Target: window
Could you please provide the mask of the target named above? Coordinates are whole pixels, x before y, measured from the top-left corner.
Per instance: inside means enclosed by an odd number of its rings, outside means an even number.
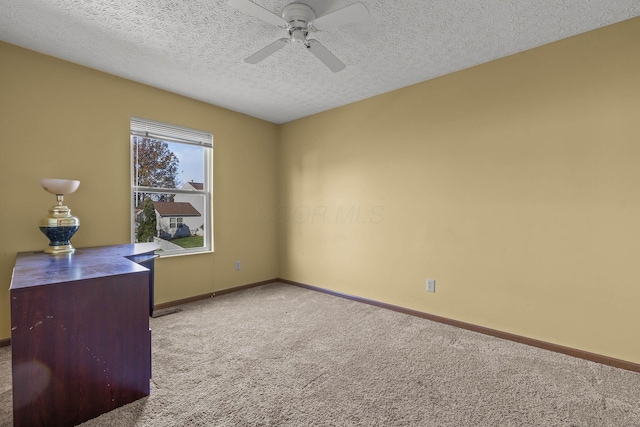
[[[132,242],[157,242],[160,246],[159,255],[172,255],[198,253],[212,251],[212,226],[211,171],[213,144],[213,135],[207,132],[170,125],[132,116],[130,125],[131,133],[131,145],[132,217],[131,238]]]

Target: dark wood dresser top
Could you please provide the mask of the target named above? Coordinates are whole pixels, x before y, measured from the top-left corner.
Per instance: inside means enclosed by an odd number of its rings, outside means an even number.
[[[148,271],[146,268],[129,259],[152,253],[160,247],[154,243],[141,243],[101,247],[85,248],[79,248],[72,254],[52,255],[42,252],[18,252],[13,273],[10,289],[15,290],[23,288],[102,277]]]

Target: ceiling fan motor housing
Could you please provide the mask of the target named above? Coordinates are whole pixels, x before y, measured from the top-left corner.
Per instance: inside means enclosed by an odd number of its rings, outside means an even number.
[[[302,3],[292,3],[285,6],[282,11],[282,16],[289,24],[294,29],[307,29],[307,24],[316,18],[315,13],[311,7]]]

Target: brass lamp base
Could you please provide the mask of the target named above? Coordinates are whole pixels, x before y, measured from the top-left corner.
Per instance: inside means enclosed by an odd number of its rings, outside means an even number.
[[[42,233],[49,238],[49,247],[43,252],[55,255],[58,254],[66,254],[73,253],[75,250],[70,242],[71,238],[79,228],[80,222],[78,218],[71,215],[70,210],[67,206],[62,205],[62,195],[57,195],[58,199],[58,204],[52,207],[49,211],[49,215],[41,220],[39,227]]]
[[[59,245],[49,246],[44,252],[46,253],[55,255],[60,254],[70,254],[75,252],[75,248],[69,243],[68,245]]]

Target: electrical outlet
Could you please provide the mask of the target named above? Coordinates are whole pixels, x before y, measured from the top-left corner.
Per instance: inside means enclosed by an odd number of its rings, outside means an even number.
[[[237,271],[241,269],[241,262],[242,261],[238,260],[236,261],[235,262],[235,270]]]
[[[427,279],[426,282],[426,291],[435,293],[435,289],[436,281],[435,279]]]

